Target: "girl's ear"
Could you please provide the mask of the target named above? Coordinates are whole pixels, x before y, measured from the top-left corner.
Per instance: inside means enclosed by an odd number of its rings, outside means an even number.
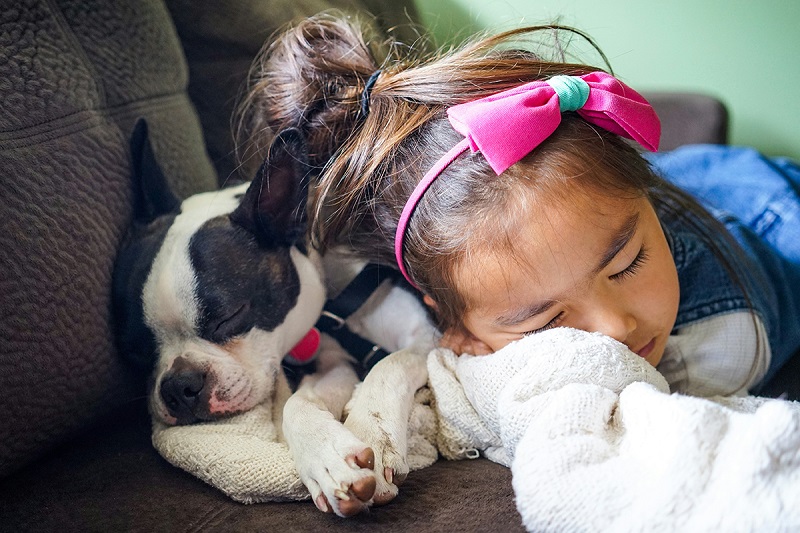
[[[457,355],[467,354],[476,355],[486,355],[492,353],[492,349],[485,343],[464,328],[452,328],[445,331],[439,343],[440,346],[451,350]]]
[[[439,342],[440,347],[451,349],[457,355],[467,354],[476,355],[486,355],[494,352],[489,346],[463,327],[453,327],[443,332],[443,335]],[[434,312],[438,311],[438,306],[431,296],[427,295],[422,296],[424,304],[431,308]]]

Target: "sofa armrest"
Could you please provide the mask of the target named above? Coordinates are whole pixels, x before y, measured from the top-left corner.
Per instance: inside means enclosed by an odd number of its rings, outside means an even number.
[[[658,113],[662,123],[662,135],[660,147],[661,151],[671,150],[681,145],[706,143],[717,144],[726,144],[728,140],[728,112],[724,103],[715,97],[705,94],[682,92],[644,92],[643,94]]]

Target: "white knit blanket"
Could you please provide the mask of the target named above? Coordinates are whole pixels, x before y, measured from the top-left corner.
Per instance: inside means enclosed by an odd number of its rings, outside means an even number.
[[[248,503],[309,499],[309,494],[299,477],[287,445],[278,438],[277,423],[278,417],[274,411],[273,399],[269,399],[248,412],[226,419],[183,426],[168,426],[154,420],[152,438],[154,446],[167,461],[204,481],[239,502]],[[407,455],[407,463],[411,471],[428,466],[437,460],[438,454],[435,446],[436,420],[430,390],[426,387],[417,392],[414,405],[410,413]],[[358,387],[352,398],[357,398]]]
[[[517,507],[529,531],[800,531],[800,403],[751,397],[703,399],[671,394],[663,377],[641,358],[608,337],[565,328],[558,328],[520,340],[489,356],[457,356],[445,349],[433,350],[428,360],[429,384],[435,395],[439,422],[438,445],[441,453],[450,458],[472,457],[478,452],[511,468]]]

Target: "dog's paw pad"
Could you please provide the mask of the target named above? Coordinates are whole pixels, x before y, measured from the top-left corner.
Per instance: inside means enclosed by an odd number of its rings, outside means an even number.
[[[394,473],[392,474],[393,478],[392,483],[394,483],[397,487],[401,486],[406,479],[408,475],[408,472],[397,472],[399,473]]]
[[[340,501],[338,507],[338,514],[343,517],[348,517],[353,516],[363,511],[368,510],[368,507],[362,502],[356,499],[352,499],[344,501]]]
[[[368,447],[356,454],[347,456],[346,461],[353,469],[374,469],[375,457],[373,450]]]
[[[334,491],[337,507],[337,514],[344,517],[349,517],[369,509],[369,503],[372,498],[375,491],[375,478],[371,476],[357,481],[350,486],[348,490],[338,489]]]
[[[376,480],[374,476],[369,476],[356,481],[351,486],[351,491],[357,498],[363,502],[368,502],[374,495],[376,487]]]

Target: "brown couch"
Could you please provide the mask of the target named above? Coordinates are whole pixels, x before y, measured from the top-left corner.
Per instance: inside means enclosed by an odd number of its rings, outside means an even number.
[[[246,0],[206,2],[147,0],[29,0],[23,3],[3,0],[0,7],[0,341],[0,388],[6,397],[0,423],[0,531],[318,531],[323,529],[452,531],[521,530],[507,469],[483,459],[460,462],[441,462],[410,475],[397,499],[389,505],[347,520],[318,512],[310,502],[241,505],[163,460],[150,444],[150,425],[144,401],[146,376],[124,362],[115,349],[111,316],[110,281],[116,251],[130,221],[132,199],[128,136],[137,117],[147,117],[158,158],[177,192],[183,196],[215,187],[235,171],[229,122],[235,98],[252,57],[271,32],[289,19],[333,7],[376,14],[376,24],[385,29],[396,25],[409,36],[415,12],[411,0]],[[670,117],[688,101],[700,106],[668,128],[676,140],[724,141],[724,108],[700,96],[688,99],[661,95],[655,101]]]

